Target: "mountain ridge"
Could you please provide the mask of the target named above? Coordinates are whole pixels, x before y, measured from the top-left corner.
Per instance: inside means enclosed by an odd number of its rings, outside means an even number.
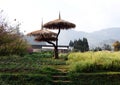
[[[90,48],[94,48],[100,46],[98,47],[102,47],[105,43],[106,44],[112,45],[115,41],[119,40],[117,41],[120,41],[120,34],[119,36],[120,32],[120,28],[108,28],[110,29],[105,29],[89,33],[81,31],[71,30],[61,30],[61,32],[59,36],[59,45],[69,45],[70,40],[74,41],[75,40],[86,38],[87,38],[89,45]],[[32,45],[38,45],[47,44],[44,42],[35,42],[33,37],[27,36],[25,36],[25,39]]]
[[[62,45],[69,45],[70,40],[74,41],[76,39],[82,39],[84,37],[88,39],[89,46],[92,47],[101,46],[99,45],[105,41],[104,45],[105,44],[108,44],[106,43],[110,44],[114,43],[116,40],[120,40],[120,34],[119,36],[120,32],[120,28],[108,28],[110,29],[105,29],[98,31],[96,31],[89,33],[81,31],[69,30],[62,30],[59,37],[59,44]],[[107,42],[111,41],[110,42],[110,43]]]

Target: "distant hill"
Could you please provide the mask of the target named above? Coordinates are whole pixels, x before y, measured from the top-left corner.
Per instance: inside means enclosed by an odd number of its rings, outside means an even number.
[[[59,45],[69,45],[70,40],[74,40],[73,41],[76,39],[80,39],[78,38],[82,39],[84,37],[88,39],[88,41],[90,48],[93,48],[97,46],[101,46],[101,47],[105,44],[111,44],[109,45],[113,44],[116,40],[119,40],[120,42],[120,28],[108,28],[110,29],[106,29],[98,31],[96,31],[91,33],[81,32],[83,31],[68,30],[61,30],[61,32],[59,38]],[[34,41],[34,37],[31,37],[27,36],[24,38],[26,38],[28,42],[32,45],[44,45],[47,43],[43,42],[36,42]]]
[[[80,39],[78,38],[82,39],[84,37],[88,39],[89,46],[92,48],[92,47],[101,46],[104,44],[111,44],[115,42],[116,40],[120,40],[120,28],[108,28],[110,29],[106,29],[98,31],[96,31],[91,33],[81,32],[83,31],[68,30],[62,30],[60,35],[59,38],[59,44],[62,45],[68,45],[70,40],[71,40]]]

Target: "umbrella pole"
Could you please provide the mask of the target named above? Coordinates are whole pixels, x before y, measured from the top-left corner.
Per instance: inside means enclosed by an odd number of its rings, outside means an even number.
[[[59,59],[59,55],[58,48],[58,37],[60,33],[60,28],[59,28],[57,36],[56,45],[54,48],[55,56],[54,54],[55,59]]]
[[[55,59],[59,59],[58,52],[58,47],[57,44],[54,48],[54,57]],[[57,41],[56,40],[56,42],[57,42]]]

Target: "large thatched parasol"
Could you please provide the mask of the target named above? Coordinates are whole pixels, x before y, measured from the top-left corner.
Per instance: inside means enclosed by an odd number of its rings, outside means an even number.
[[[76,27],[74,26],[76,25],[72,23],[61,19],[60,14],[59,15],[59,19],[54,20],[47,23],[42,26],[49,29],[68,29]]]
[[[41,30],[38,30],[28,33],[27,36],[35,36],[35,41],[41,42],[39,41],[44,41],[48,42],[48,43],[53,45],[55,48],[55,44],[51,41],[56,41],[57,40],[56,35],[57,37],[57,34],[53,32],[46,29],[43,29],[43,25],[41,23]]]
[[[58,29],[58,32],[56,37],[57,41],[56,39],[56,43],[55,52],[56,50],[55,54],[55,58],[59,58],[58,53],[58,37],[60,33],[61,29],[68,29],[75,28],[75,24],[72,23],[61,19],[60,12],[59,15],[59,19],[54,20],[47,23],[42,26],[49,29]]]

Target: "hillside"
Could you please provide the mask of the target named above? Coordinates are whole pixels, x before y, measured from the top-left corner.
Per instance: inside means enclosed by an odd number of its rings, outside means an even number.
[[[98,31],[92,32],[93,33],[88,33],[80,31],[70,30],[62,30],[60,35],[59,38],[59,44],[64,45],[68,45],[70,40],[71,40],[80,39],[78,38],[83,39],[81,38],[86,37],[88,40],[90,47],[102,46],[104,44],[111,44],[117,40],[120,40],[120,34],[119,36],[120,32],[120,28],[109,28],[111,29],[106,29]]]
[[[80,39],[78,38],[82,39],[84,37],[88,39],[88,41],[90,48],[93,48],[97,46],[102,46],[104,44],[110,44],[110,45],[114,43],[116,40],[120,40],[120,28],[108,28],[110,29],[106,29],[98,31],[97,31],[90,33],[80,31],[70,30],[62,30],[59,37],[59,45],[69,45],[70,40],[74,40],[73,41],[76,39]],[[45,42],[40,42],[42,43],[38,42],[35,42],[33,38],[34,37],[29,37],[27,36],[25,37],[29,43],[33,45],[37,44],[37,45],[41,44],[45,44]]]

